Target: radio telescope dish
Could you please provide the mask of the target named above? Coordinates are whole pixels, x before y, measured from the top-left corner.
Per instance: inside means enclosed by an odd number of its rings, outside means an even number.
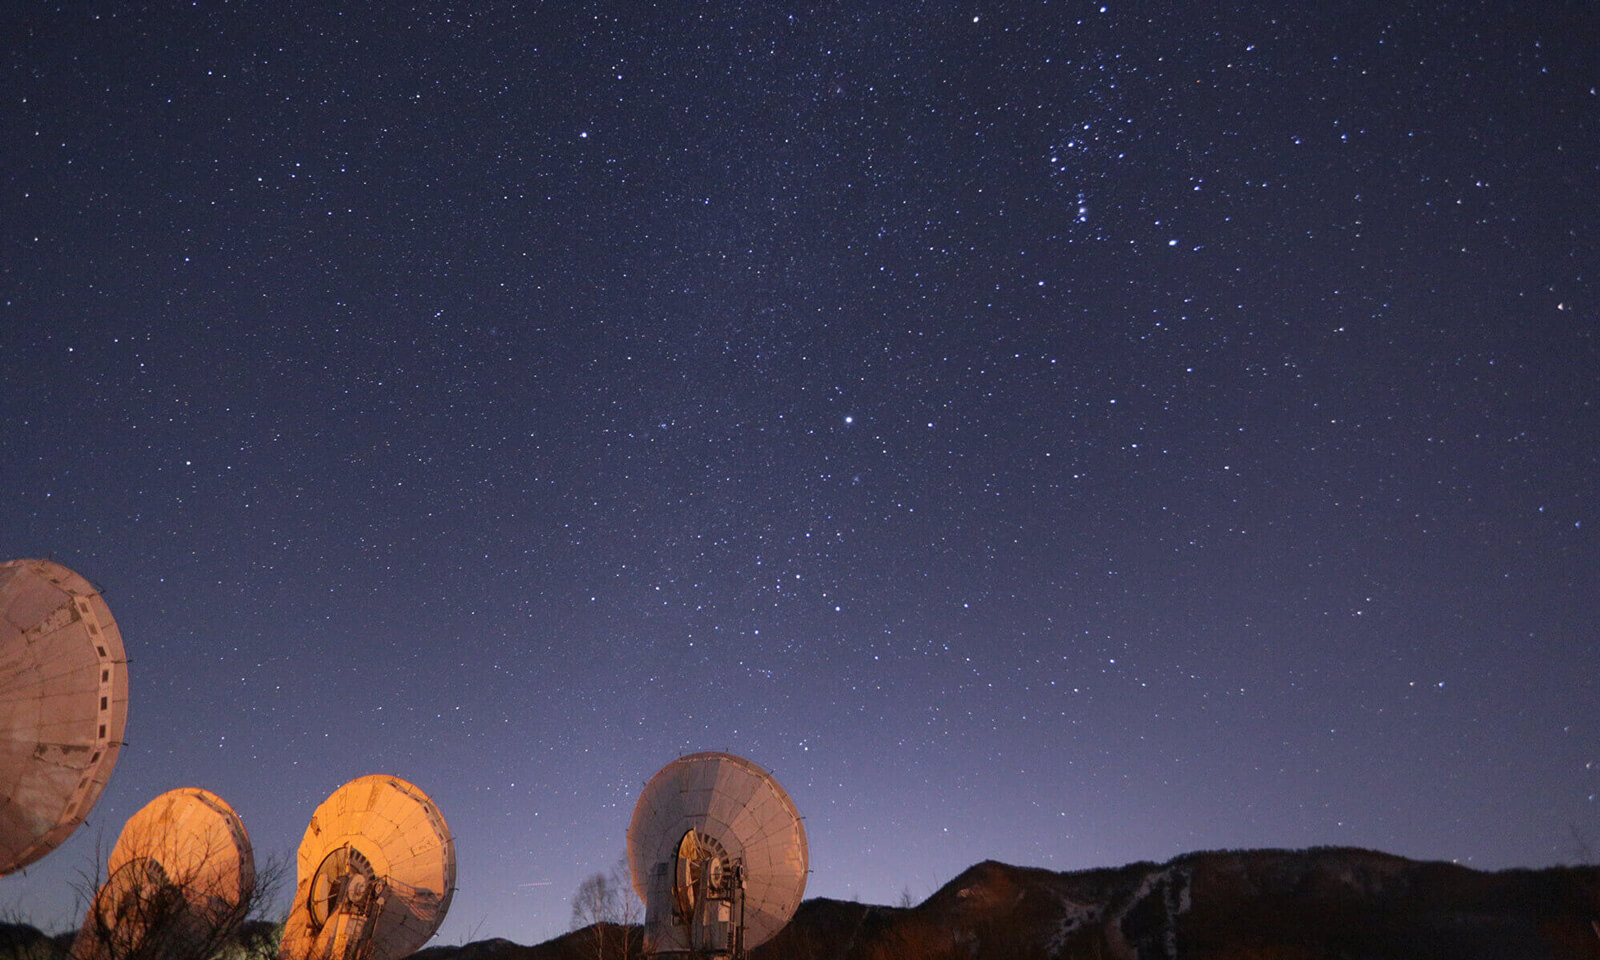
[[[626,839],[633,887],[646,905],[645,953],[737,958],[775,935],[791,918],[804,893],[808,869],[808,851],[803,823],[790,797],[768,772],[748,760],[725,753],[708,752],[685,756],[668,764],[647,783],[636,805]]]
[[[454,892],[455,864],[453,840],[436,805],[418,788],[394,776],[374,775],[359,778],[343,785],[315,810],[298,852],[297,887],[291,912],[284,929],[279,956],[285,960],[396,960],[414,953],[432,936],[444,918]]]
[[[107,879],[96,894],[71,951],[75,960],[151,957],[174,958],[211,956],[243,921],[254,894],[255,874],[252,848],[240,818],[230,806],[214,794],[198,788],[183,788],[162,794],[127,820],[107,863]]]
[[[0,876],[24,868],[57,847],[82,823],[108,781],[122,743],[126,720],[128,690],[126,660],[119,630],[99,592],[84,578],[54,561],[26,559],[0,563]]]

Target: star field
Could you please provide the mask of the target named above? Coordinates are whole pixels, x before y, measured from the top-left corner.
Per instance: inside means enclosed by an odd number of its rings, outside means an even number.
[[[1075,870],[1226,847],[1353,845],[1489,868],[1572,862],[1599,837],[1600,349],[1596,336],[1600,20],[1581,3],[1420,11],[1367,2],[1206,7],[1055,2],[830,6],[574,3],[320,9],[215,2],[168,10],[27,5],[5,31],[0,156],[0,555],[55,557],[103,588],[132,658],[128,745],[89,826],[25,876],[0,883],[4,905],[55,930],[78,923],[70,881],[133,812],[165,789],[203,785],[237,807],[261,857],[291,858],[316,803],[356,775],[398,774],[435,798],[456,837],[460,887],[438,943],[497,936],[531,944],[565,930],[572,890],[617,859],[639,787],[680,752],[727,749],[772,770],[807,819],[814,896],[920,899],[976,860]]]

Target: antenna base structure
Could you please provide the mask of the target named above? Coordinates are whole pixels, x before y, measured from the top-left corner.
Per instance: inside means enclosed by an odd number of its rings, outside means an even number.
[[[652,956],[738,960],[744,957],[745,868],[742,859],[730,857],[720,843],[691,827],[679,841],[671,862],[658,863],[652,873],[646,905],[646,949]]]
[[[389,887],[386,878],[378,876],[367,857],[348,842],[328,853],[314,874],[307,906],[312,926],[319,932],[310,955],[321,958],[351,958],[361,955],[361,945],[370,942],[377,918],[383,912]]]

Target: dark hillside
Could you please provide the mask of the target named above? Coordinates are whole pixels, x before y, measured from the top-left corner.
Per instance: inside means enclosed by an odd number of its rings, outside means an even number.
[[[1302,851],[1265,850],[1187,854],[1168,862],[1062,873],[985,861],[966,870],[917,907],[897,908],[821,899],[807,900],[779,936],[752,952],[752,960],[1018,960],[1026,958],[1073,960],[1568,960],[1600,960],[1600,866],[1483,872],[1447,863],[1418,862],[1367,850],[1325,848]],[[596,956],[591,931],[583,930],[529,949],[501,941],[422,951],[427,960],[591,960]]]

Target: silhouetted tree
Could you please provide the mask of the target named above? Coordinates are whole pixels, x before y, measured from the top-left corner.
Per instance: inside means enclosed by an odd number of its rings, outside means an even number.
[[[597,960],[626,960],[633,954],[634,928],[641,920],[642,909],[632,887],[625,854],[606,872],[596,872],[582,881],[573,896],[571,926],[574,931],[589,928]]]
[[[267,944],[278,925],[264,922],[260,915],[270,907],[287,869],[278,859],[254,869],[251,881],[239,890],[219,888],[215,875],[204,870],[204,857],[196,858],[196,866],[172,874],[154,859],[134,858],[110,878],[101,878],[103,859],[97,852],[92,870],[80,875],[79,894],[86,905],[84,922],[69,951],[70,960],[215,960],[220,957],[248,960],[276,953],[276,943]]]

